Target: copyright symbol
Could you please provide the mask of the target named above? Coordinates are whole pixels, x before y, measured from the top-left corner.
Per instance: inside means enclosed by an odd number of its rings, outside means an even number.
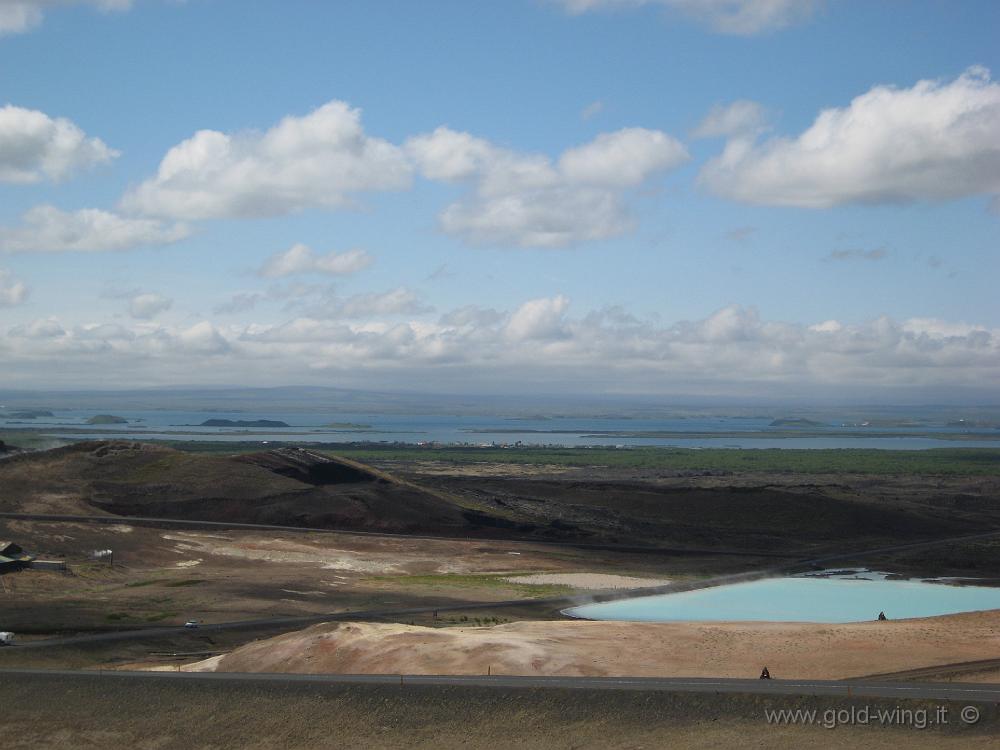
[[[969,705],[963,708],[960,713],[961,720],[966,724],[976,724],[980,718],[980,712],[977,707]]]

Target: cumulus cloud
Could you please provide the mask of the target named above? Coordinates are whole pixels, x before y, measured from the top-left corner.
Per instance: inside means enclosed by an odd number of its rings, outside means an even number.
[[[23,282],[13,277],[11,273],[4,269],[0,269],[0,307],[10,307],[18,305],[26,301],[29,292],[27,285]]]
[[[537,340],[549,340],[562,338],[566,336],[564,325],[564,314],[569,304],[569,299],[560,295],[553,298],[542,298],[529,301],[520,306],[511,316],[504,330],[506,337],[514,341]]]
[[[836,392],[899,393],[899,389],[997,389],[1000,385],[1000,329],[969,323],[915,318],[898,322],[885,316],[855,325],[831,319],[812,324],[795,324],[763,319],[755,309],[733,304],[700,319],[663,324],[637,318],[616,307],[572,315],[568,298],[558,295],[528,301],[507,312],[469,307],[449,312],[434,321],[372,315],[360,320],[318,318],[305,313],[279,324],[246,324],[218,327],[204,320],[186,328],[139,320],[126,326],[96,322],[69,328],[53,317],[0,329],[0,354],[8,382],[41,382],[65,376],[77,387],[89,381],[106,385],[109,372],[124,382],[260,382],[355,382],[362,386],[424,383],[429,391],[453,386],[467,391],[543,387],[590,392],[608,389],[645,393],[693,392],[751,395],[805,393],[829,395]]]
[[[148,320],[153,318],[169,309],[173,305],[173,300],[157,293],[141,293],[130,298],[128,307],[130,316],[135,319]]]
[[[229,134],[205,129],[170,149],[161,162],[157,174],[123,196],[122,208],[142,214],[183,219],[277,216],[308,208],[343,208],[353,205],[353,194],[366,191],[402,189],[410,184],[411,166],[398,146],[366,134],[361,124],[361,112],[340,101],[331,101],[303,117],[289,116],[265,132]]]
[[[355,273],[368,267],[372,262],[371,256],[363,250],[355,249],[342,252],[331,252],[324,254],[318,254],[304,244],[295,244],[287,250],[276,254],[268,259],[258,271],[259,275],[270,278],[277,278],[292,275],[314,273],[333,275],[347,275]]]
[[[553,0],[565,7],[570,13],[579,14],[596,10],[612,10],[645,6],[659,6],[682,13],[721,33],[739,35],[751,35],[783,28],[809,18],[821,4],[819,0]]]
[[[226,353],[230,348],[230,343],[220,331],[208,321],[203,321],[176,333],[174,341],[175,345],[184,352],[193,353],[201,355],[216,355]]]
[[[493,326],[504,320],[504,314],[492,308],[483,308],[473,305],[467,305],[443,314],[440,319],[440,326],[455,328],[475,327],[480,328]]]
[[[9,105],[0,108],[0,182],[17,183],[34,183],[45,179],[60,180],[79,170],[109,161],[117,156],[118,152],[110,148],[98,138],[89,137],[73,122],[64,118],[53,118],[43,112]],[[6,6],[0,5],[0,12]]]
[[[700,138],[705,138],[755,135],[764,130],[767,125],[769,117],[767,112],[763,106],[756,102],[745,100],[739,100],[727,105],[715,105],[693,132],[693,137]]]
[[[748,203],[821,208],[850,203],[879,203],[945,200],[980,194],[1000,194],[1000,85],[991,81],[988,70],[974,66],[951,82],[924,80],[905,90],[881,85],[854,99],[849,106],[822,111],[811,127],[795,138],[777,137],[762,141],[746,135],[729,139],[723,153],[706,164],[700,175],[701,182],[720,195]]]
[[[427,179],[465,183],[470,186],[469,195],[445,208],[439,219],[443,230],[473,244],[510,245],[525,247],[559,247],[620,235],[632,225],[623,201],[626,189],[638,187],[655,175],[673,169],[690,157],[679,141],[660,131],[632,127],[605,134],[582,146],[566,150],[556,161],[544,155],[517,153],[463,132],[441,127],[434,132],[409,139],[405,149]]]
[[[169,244],[185,238],[190,234],[189,228],[182,224],[168,224],[154,219],[130,218],[98,209],[84,209],[73,212],[66,212],[49,205],[40,205],[29,210],[22,217],[22,225],[12,228],[0,227],[0,251],[32,253],[80,251],[85,252],[118,251],[144,246]]]
[[[132,5],[132,0],[1,0],[0,5],[0,36],[23,33],[36,27],[43,21],[45,10],[61,6],[80,5],[89,5],[103,11],[119,11],[128,10]]]

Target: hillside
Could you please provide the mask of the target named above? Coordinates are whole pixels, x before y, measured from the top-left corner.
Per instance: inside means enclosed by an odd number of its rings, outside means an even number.
[[[600,467],[563,473],[530,473],[424,469],[420,464],[372,465],[323,451],[287,447],[249,453],[193,452],[134,442],[106,440],[16,455],[0,462],[0,512],[99,514],[442,535],[534,538],[538,540],[790,556],[868,548],[976,533],[1000,525],[996,477],[818,477],[806,474],[769,476],[620,471]],[[914,560],[915,568],[938,572],[946,552],[955,563],[946,565],[950,574],[998,575],[993,551],[954,546]]]
[[[197,455],[153,445],[119,441],[80,443],[63,448],[17,456],[0,463],[0,511],[28,513],[105,514],[132,516],[408,532],[423,531],[474,530],[483,516],[450,500],[443,493],[429,491],[352,462],[290,449],[233,457]]]

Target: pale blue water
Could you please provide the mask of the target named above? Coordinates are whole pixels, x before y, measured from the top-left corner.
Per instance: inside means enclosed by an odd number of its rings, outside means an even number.
[[[769,579],[672,594],[644,597],[581,606],[564,611],[567,615],[586,619],[660,622],[677,621],[760,621],[840,623],[875,620],[881,610],[890,619],[912,618],[1000,608],[1000,588],[977,586],[959,586],[913,581],[846,579],[805,577],[789,577]]]
[[[61,432],[60,428],[85,429],[103,437],[141,436],[158,439],[287,441],[302,442],[429,442],[478,445],[512,444],[573,446],[588,445],[613,446],[670,446],[688,448],[849,448],[922,449],[941,447],[995,447],[1000,445],[1000,431],[976,430],[996,439],[946,440],[943,435],[968,432],[966,428],[945,426],[877,428],[880,433],[892,433],[892,437],[861,437],[842,433],[857,432],[859,428],[832,423],[811,429],[825,432],[821,437],[768,436],[770,418],[716,417],[639,419],[554,417],[546,419],[505,419],[497,416],[372,414],[329,411],[280,411],[263,407],[258,411],[103,410],[129,420],[126,426],[87,426],[85,420],[99,412],[92,410],[54,410],[55,417],[29,420],[9,420],[0,409],[0,427],[31,427],[51,430],[52,435],[80,436]],[[200,423],[211,418],[281,420],[291,427],[278,429],[199,427]],[[704,433],[690,436],[631,437],[593,434],[600,431]],[[354,423],[366,426],[359,428],[328,428],[330,423]],[[746,435],[713,437],[712,432],[734,432]],[[915,432],[933,432],[943,437],[915,436]]]

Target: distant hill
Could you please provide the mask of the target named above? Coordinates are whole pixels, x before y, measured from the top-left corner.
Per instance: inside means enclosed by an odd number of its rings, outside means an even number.
[[[127,424],[128,420],[122,417],[108,414],[99,414],[101,415],[96,415],[86,420],[86,424],[93,425]]]
[[[34,409],[28,409],[11,412],[0,412],[0,416],[1,416],[7,419],[33,419],[41,417],[54,417],[54,413],[48,410]]]
[[[50,512],[72,514],[102,514],[397,532],[466,533],[503,523],[466,502],[459,501],[439,491],[427,489],[358,463],[291,448],[232,457],[187,453],[160,446],[124,441],[88,441],[56,449],[12,456],[0,462],[0,510],[18,512]]]

